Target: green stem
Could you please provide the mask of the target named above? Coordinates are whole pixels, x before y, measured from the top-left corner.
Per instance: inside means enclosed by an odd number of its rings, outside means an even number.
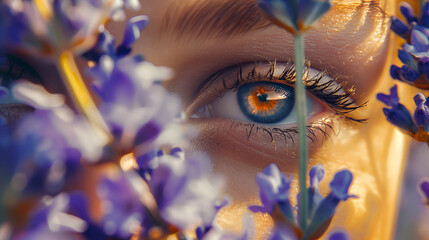
[[[298,119],[299,145],[299,189],[300,193],[299,212],[299,225],[305,234],[307,226],[308,206],[308,198],[306,188],[307,163],[308,155],[308,151],[306,131],[306,115],[307,111],[306,100],[306,94],[305,85],[303,80],[304,60],[304,37],[301,33],[295,36],[295,42],[294,46],[295,54],[296,83],[295,85],[296,91],[296,101]]]

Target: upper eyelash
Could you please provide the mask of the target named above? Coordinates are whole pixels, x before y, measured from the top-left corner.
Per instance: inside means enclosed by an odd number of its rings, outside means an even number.
[[[324,102],[338,115],[344,116],[346,119],[358,122],[363,122],[367,121],[367,118],[358,118],[350,116],[348,114],[358,109],[367,105],[368,101],[366,101],[361,104],[357,105],[355,100],[350,97],[355,94],[355,90],[353,86],[346,88],[347,83],[339,83],[334,76],[333,79],[323,83],[320,81],[328,74],[324,71],[322,71],[315,76],[308,78],[308,77],[304,79],[306,85],[306,89],[316,97],[320,99]],[[223,85],[224,89],[234,91],[241,85],[245,83],[259,81],[263,80],[267,81],[283,81],[289,84],[295,84],[295,67],[293,63],[287,62],[287,67],[285,67],[279,77],[274,76],[276,69],[276,61],[268,63],[270,64],[270,68],[266,73],[262,73],[258,70],[262,62],[255,62],[252,70],[248,72],[246,76],[243,73],[243,64],[238,65],[227,68],[217,73],[208,79],[216,80],[220,76],[232,69],[238,68],[236,80],[232,85],[228,86],[227,81],[223,78]],[[305,78],[310,68],[310,62],[307,60],[304,74]],[[338,93],[343,89],[345,93]],[[326,93],[326,89],[330,89],[328,93]]]

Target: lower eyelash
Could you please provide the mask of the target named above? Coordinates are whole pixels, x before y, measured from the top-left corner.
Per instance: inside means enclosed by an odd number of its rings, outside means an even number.
[[[262,133],[267,135],[267,140],[273,143],[278,139],[282,140],[286,144],[291,143],[293,146],[295,143],[295,139],[298,135],[298,127],[288,128],[279,128],[277,127],[273,128],[259,125],[255,123],[246,123],[241,121],[237,121],[233,120],[230,127],[233,128],[237,128],[242,127],[246,129],[248,140],[255,134]],[[331,138],[331,134],[338,136],[340,132],[342,123],[345,121],[349,123],[355,121],[348,118],[343,115],[337,114],[333,114],[311,124],[307,126],[307,136],[309,140],[313,143],[319,142],[321,136],[321,140],[325,141]]]

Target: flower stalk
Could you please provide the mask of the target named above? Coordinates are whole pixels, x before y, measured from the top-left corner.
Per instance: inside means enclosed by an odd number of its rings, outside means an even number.
[[[109,139],[111,138],[109,129],[97,108],[84,82],[77,66],[72,52],[68,51],[64,51],[60,56],[58,62],[58,68],[60,71],[62,79],[71,96],[73,103],[76,108],[83,116],[87,118],[90,123],[97,129],[106,135]]]
[[[307,226],[308,212],[308,195],[306,190],[306,182],[307,166],[308,150],[306,134],[306,114],[307,110],[306,101],[306,94],[305,85],[303,80],[304,54],[304,34],[296,34],[294,42],[295,59],[296,79],[296,85],[295,83],[296,91],[296,101],[299,138],[299,187],[300,191],[299,212],[299,225],[301,229],[305,232]]]

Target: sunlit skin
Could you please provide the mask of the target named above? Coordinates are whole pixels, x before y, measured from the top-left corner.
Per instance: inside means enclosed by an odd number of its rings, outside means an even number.
[[[395,1],[381,2],[378,7],[371,3],[361,3],[357,1],[339,2],[305,37],[305,54],[312,68],[323,71],[336,78],[339,83],[347,83],[346,88],[354,88],[355,94],[351,97],[359,103],[368,102],[367,106],[351,113],[369,119],[366,123],[350,123],[339,117],[332,117],[332,111],[327,107],[310,117],[309,122],[315,125],[330,121],[333,130],[329,131],[330,137],[325,139],[323,134],[316,133],[318,140],[310,143],[309,166],[321,163],[325,166],[327,175],[321,185],[321,195],[328,194],[329,182],[336,171],[347,168],[354,174],[354,181],[349,192],[359,195],[359,199],[353,199],[341,204],[333,220],[333,228],[346,228],[354,239],[391,239],[395,223],[397,203],[406,145],[406,140],[401,133],[385,122],[380,103],[375,100],[375,92],[386,92],[391,83],[387,72],[391,59],[388,16],[393,14],[396,8]],[[147,60],[159,65],[169,66],[176,72],[175,77],[168,83],[168,88],[182,97],[184,108],[189,110],[188,106],[208,103],[196,103],[195,95],[201,83],[211,75],[222,69],[233,65],[258,61],[290,61],[293,57],[293,36],[276,26],[270,25],[248,32],[228,37],[194,35],[184,29],[182,33],[165,29],[165,15],[169,8],[182,9],[202,1],[188,0],[162,0],[154,1],[144,0],[141,13],[148,14],[151,20],[135,50],[145,55]],[[231,124],[232,119],[216,118],[191,120],[201,133],[190,149],[208,152],[212,159],[216,172],[225,176],[227,180],[226,193],[233,197],[233,204],[222,212],[217,221],[224,227],[238,231],[243,214],[248,212],[247,206],[258,203],[257,187],[254,180],[256,174],[272,161],[278,164],[281,170],[294,176],[292,196],[297,193],[297,163],[296,144],[268,138],[264,131],[254,131],[250,134],[245,122]],[[256,213],[255,218],[259,238],[267,233],[272,224],[268,216]],[[112,24],[110,28],[119,33],[121,24]],[[169,21],[175,23],[175,14],[169,14]],[[218,4],[226,4],[221,0],[206,0]],[[287,128],[296,127],[296,123],[281,127]],[[206,95],[214,94],[207,90]]]

